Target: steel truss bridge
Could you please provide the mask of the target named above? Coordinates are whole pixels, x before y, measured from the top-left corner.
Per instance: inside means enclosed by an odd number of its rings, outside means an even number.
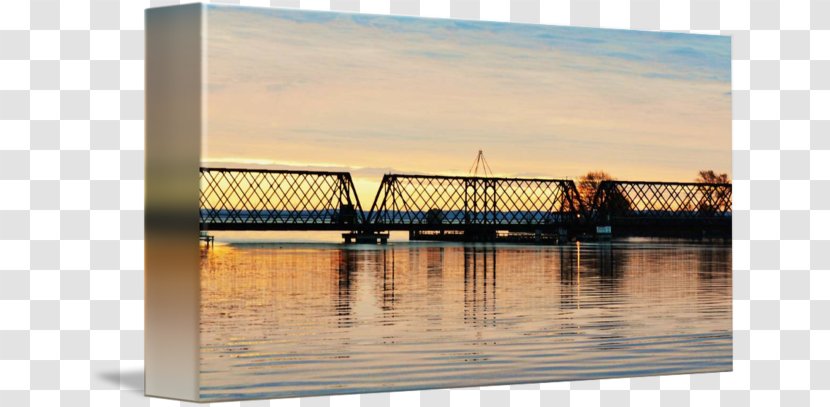
[[[709,233],[731,235],[731,184],[603,181],[598,185],[591,202],[583,202],[576,185],[572,180],[550,179],[385,174],[369,210],[364,212],[349,172],[265,170],[222,168],[200,168],[200,230],[324,230],[375,233],[385,231],[409,231],[412,238],[436,233],[463,236],[493,236],[498,232],[533,233],[592,233],[599,226],[611,226],[615,233],[657,235],[675,232]]]

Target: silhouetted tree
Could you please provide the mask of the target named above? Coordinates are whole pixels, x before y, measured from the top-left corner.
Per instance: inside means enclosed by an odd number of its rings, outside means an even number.
[[[577,188],[583,205],[583,209],[590,210],[596,210],[600,216],[607,217],[611,215],[623,213],[630,210],[631,204],[627,198],[622,193],[616,189],[606,190],[599,208],[592,207],[599,191],[599,187],[602,181],[611,181],[615,179],[609,174],[603,171],[591,171],[580,177],[577,183]]]
[[[600,183],[604,180],[613,180],[614,178],[609,174],[603,171],[591,171],[578,178],[577,187],[582,203],[588,208],[592,204]]]
[[[725,197],[726,191],[721,188],[707,187],[703,190],[704,198],[699,204],[697,209],[700,215],[710,216],[718,212],[726,209]],[[731,181],[726,173],[717,174],[712,170],[700,170],[696,179],[696,183],[729,184]]]
[[[725,173],[717,174],[712,170],[701,170],[698,172],[698,176],[695,181],[701,183],[730,183],[729,176]]]

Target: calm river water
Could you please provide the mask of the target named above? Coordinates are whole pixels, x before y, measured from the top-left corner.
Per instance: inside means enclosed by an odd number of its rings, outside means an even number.
[[[380,246],[325,244],[219,244],[202,254],[202,396],[209,399],[283,397],[513,383],[730,370],[732,365],[731,278],[731,245],[670,240],[630,240],[611,243],[585,243],[562,246],[478,245],[403,242]]]

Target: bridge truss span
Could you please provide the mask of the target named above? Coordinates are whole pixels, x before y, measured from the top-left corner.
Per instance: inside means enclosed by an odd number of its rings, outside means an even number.
[[[662,182],[618,181],[602,181],[598,187],[592,205],[593,221],[613,226],[617,229],[632,228],[639,228],[646,232],[650,232],[656,227],[679,229],[693,227],[731,232],[731,199],[732,191],[731,184]]]
[[[575,184],[569,180],[546,179],[385,174],[370,210],[369,224],[374,228],[390,230],[504,230],[527,231],[556,228],[571,223],[579,218],[579,209],[581,205]]]
[[[364,223],[364,215],[351,176],[348,172],[299,171],[222,168],[200,168],[200,229],[205,230],[348,230]]]

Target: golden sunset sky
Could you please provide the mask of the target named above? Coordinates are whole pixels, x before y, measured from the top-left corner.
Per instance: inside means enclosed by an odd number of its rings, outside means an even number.
[[[207,24],[207,129],[203,143],[203,165],[351,171],[364,206],[370,204],[384,172],[465,175],[480,148],[496,175],[551,178],[576,177],[590,170],[603,170],[622,180],[692,181],[700,168],[731,174],[731,132],[730,37],[547,26],[272,9],[207,7]]]

